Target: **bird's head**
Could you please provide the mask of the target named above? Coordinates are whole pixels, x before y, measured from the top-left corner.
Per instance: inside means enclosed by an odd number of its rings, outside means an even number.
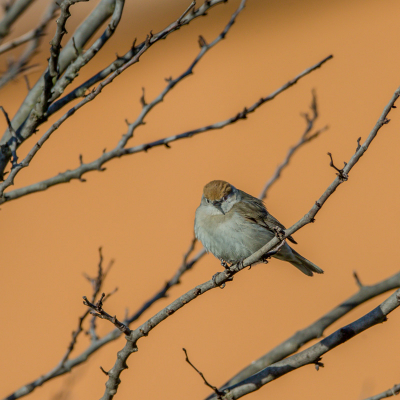
[[[202,205],[209,207],[213,207],[212,211],[218,210],[217,212],[213,212],[213,214],[226,214],[238,200],[237,199],[237,189],[232,185],[225,181],[219,180],[214,180],[205,185],[203,192],[202,201]]]

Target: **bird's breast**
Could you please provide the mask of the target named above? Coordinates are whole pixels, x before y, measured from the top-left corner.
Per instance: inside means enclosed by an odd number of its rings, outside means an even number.
[[[196,211],[195,226],[195,232],[196,236],[202,243],[206,249],[217,257],[226,261],[234,262],[247,257],[260,248],[268,241],[271,235],[266,229],[261,227],[246,220],[246,219],[235,213],[230,212],[225,215],[209,215],[200,208]]]

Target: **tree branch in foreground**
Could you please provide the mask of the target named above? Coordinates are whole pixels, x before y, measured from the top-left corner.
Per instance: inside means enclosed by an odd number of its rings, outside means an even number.
[[[400,288],[400,271],[394,275],[374,285],[365,285],[359,286],[358,292],[353,295],[307,327],[299,331],[276,347],[246,367],[222,386],[220,390],[238,383],[262,370],[270,365],[279,361],[298,351],[302,347],[310,341],[321,337],[326,329],[338,320],[355,308],[373,298],[389,291]]]
[[[137,342],[140,338],[147,336],[150,331],[167,318],[200,295],[210,290],[220,286],[232,280],[233,276],[248,266],[250,266],[260,260],[280,243],[282,239],[275,237],[260,249],[244,260],[240,263],[233,265],[224,271],[217,274],[210,280],[197,286],[193,289],[184,294],[144,323],[139,327],[131,332],[123,349],[118,352],[118,356],[113,367],[109,372],[105,392],[101,400],[111,400],[116,393],[120,382],[120,376],[123,370],[127,368],[127,360],[131,354],[138,351]],[[358,149],[344,168],[344,172],[348,175],[350,171],[366,151],[382,126],[389,122],[386,118],[400,94],[400,86],[394,94],[382,113],[375,126],[364,143]],[[308,213],[290,228],[283,231],[283,238],[287,237],[306,225],[314,221],[314,218],[323,205],[336,189],[343,182],[338,175],[326,190]],[[393,301],[392,296],[382,305],[388,305],[393,306],[394,300],[397,308],[398,303],[397,296]],[[374,324],[380,322],[381,316],[377,316],[372,311]],[[347,340],[345,337],[341,337],[335,342],[335,346]],[[395,309],[389,307],[387,313]],[[322,354],[329,350],[324,348]],[[256,390],[253,385],[251,390]],[[367,328],[363,325],[363,330]],[[357,324],[354,328],[358,328]]]
[[[314,364],[324,366],[320,362],[321,356],[338,346],[344,343],[360,333],[371,327],[387,320],[386,316],[400,305],[400,290],[398,290],[377,307],[367,314],[350,324],[338,330],[324,339],[307,349],[297,354],[291,356],[268,367],[256,374],[237,384],[225,389],[223,399],[228,400],[238,399],[246,395],[259,389],[266,384],[296,369],[306,365]],[[215,396],[211,396],[210,399],[215,399]]]
[[[366,399],[364,400],[379,400],[390,397],[398,395],[400,392],[400,384],[396,384],[398,385],[394,385],[393,388],[389,389],[386,391]]]

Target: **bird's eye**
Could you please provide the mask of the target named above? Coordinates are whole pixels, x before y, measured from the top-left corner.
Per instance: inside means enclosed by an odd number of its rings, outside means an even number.
[[[206,202],[209,203],[209,199],[206,199]]]
[[[224,201],[226,201],[228,199],[228,195],[226,195],[221,199]]]

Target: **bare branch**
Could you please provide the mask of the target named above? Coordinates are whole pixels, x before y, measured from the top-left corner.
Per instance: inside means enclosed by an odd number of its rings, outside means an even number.
[[[286,157],[280,165],[276,168],[275,172],[271,178],[267,181],[262,191],[258,197],[263,200],[267,197],[267,192],[270,188],[279,178],[284,168],[287,167],[292,157],[297,150],[317,137],[322,133],[328,129],[328,125],[310,135],[309,134],[312,130],[317,119],[319,115],[318,113],[317,102],[315,91],[312,91],[312,102],[310,107],[312,114],[311,118],[306,112],[303,115],[306,121],[306,128],[298,142],[292,147],[289,150]]]
[[[374,285],[367,285],[359,287],[359,291],[337,306],[307,327],[297,332],[292,336],[246,367],[224,384],[221,389],[231,386],[255,374],[268,366],[285,358],[296,352],[302,347],[313,340],[322,337],[326,329],[338,320],[355,308],[371,299],[389,291],[400,288],[400,271],[394,275]]]
[[[344,343],[360,333],[374,326],[387,320],[386,316],[400,305],[400,290],[398,290],[377,307],[367,314],[350,324],[338,330],[324,339],[307,349],[297,354],[293,355],[266,368],[254,375],[236,384],[225,389],[225,394],[223,398],[228,400],[238,399],[246,395],[259,389],[266,384],[294,370],[303,366],[313,364],[320,365],[321,356],[338,346]],[[209,399],[216,399],[214,395]]]
[[[193,289],[178,298],[139,327],[131,332],[123,349],[118,352],[118,356],[113,367],[109,373],[105,392],[101,400],[111,400],[116,393],[120,382],[120,376],[123,370],[127,368],[127,361],[130,355],[138,350],[137,343],[139,339],[148,335],[150,331],[167,318],[200,295],[212,289],[220,286],[232,280],[233,276],[245,268],[261,260],[263,256],[271,251],[281,242],[280,238],[275,237],[256,252],[241,262],[233,265],[225,269],[225,271],[217,274],[210,280],[197,286]],[[386,118],[395,102],[400,95],[400,86],[395,92],[391,99],[384,109],[381,116],[365,142],[362,145],[360,150],[354,154],[344,169],[347,174],[358,161],[368,148],[373,139],[375,138],[379,130],[386,122]],[[284,231],[284,236],[287,237],[311,222],[326,201],[343,181],[338,176],[334,181],[326,190],[318,201],[319,207],[315,203],[308,213],[290,228]],[[391,296],[388,300],[381,305],[382,309],[379,307],[366,319],[370,322],[373,317],[373,324],[381,322],[382,314],[385,315],[398,306],[398,298]],[[349,339],[344,336],[339,332],[338,337],[334,336],[334,347]],[[313,362],[330,349],[323,347],[317,351],[318,356],[314,358]],[[257,389],[263,381],[251,386],[251,392]],[[362,326],[360,332],[371,326],[367,324]],[[301,358],[299,366],[303,365],[304,360]],[[386,314],[382,313],[386,307],[388,311]],[[356,324],[355,328],[361,328]],[[290,371],[282,372],[282,374]],[[291,357],[297,357],[297,355]]]
[[[398,385],[394,385],[393,388],[389,389],[386,391],[371,397],[369,397],[366,399],[364,400],[379,400],[390,397],[398,395],[400,392],[400,384],[396,384]]]
[[[83,296],[83,304],[91,308],[94,311],[90,311],[90,315],[91,314],[102,319],[106,319],[112,323],[122,332],[126,335],[129,335],[131,331],[128,327],[117,319],[115,315],[114,318],[103,309],[103,303],[106,298],[106,296],[104,292],[98,302],[94,304],[88,300],[86,296]]]
[[[61,366],[61,362],[54,368],[33,381],[23,386],[3,400],[14,400],[30,393],[46,382],[58,376],[63,375],[69,372],[75,367],[83,363],[94,353],[99,349],[108,343],[117,339],[121,336],[122,332],[118,329],[114,329],[102,338],[98,338],[96,334],[92,332],[92,325],[88,332],[91,336],[91,344],[81,353],[72,359],[68,359],[72,349],[69,353],[66,360]],[[163,287],[138,310],[130,316],[127,316],[123,322],[127,326],[139,319],[143,313],[149,309],[157,301],[166,297],[170,288],[180,283],[180,279],[184,273],[192,269],[195,264],[206,254],[204,248],[191,259],[182,264],[172,278],[163,285]],[[100,254],[99,271],[102,270],[103,282],[105,277],[113,264],[112,260],[107,268],[103,272],[101,247],[99,250]],[[94,285],[98,280],[85,275],[86,279]],[[92,304],[96,299],[92,297]],[[102,288],[100,286],[96,293]],[[89,313],[88,309],[85,314]]]
[[[8,128],[12,136],[12,139],[9,147],[10,147],[11,152],[12,156],[11,164],[12,162],[12,168],[14,168],[18,166],[17,162],[18,158],[16,152],[17,145],[18,141],[18,138],[16,133],[9,118],[8,114],[2,106],[0,106],[0,108],[4,115],[7,122]],[[1,150],[3,151],[3,147]]]
[[[186,25],[195,18],[206,15],[208,10],[212,7],[226,2],[226,0],[212,0],[206,2],[195,11],[193,2],[178,19],[163,30],[156,34],[152,35],[150,40],[145,41],[135,48],[135,43],[125,56],[120,57],[109,66],[73,91],[70,95],[65,96],[46,112],[47,119],[54,112],[72,100],[85,95],[87,89],[128,63],[131,65],[139,61],[138,53],[142,54],[156,42],[167,37],[171,33],[177,31],[182,26]],[[77,58],[76,48],[80,54],[83,46],[112,13],[116,5],[116,0],[101,0],[97,7],[75,32],[72,39],[68,42],[60,54],[59,61],[59,76],[63,73],[71,62]],[[20,136],[25,140],[33,134],[38,126],[43,122],[42,113],[39,111],[39,118],[28,117],[32,109],[36,104],[43,91],[45,79],[43,75],[27,96],[17,113],[13,119],[13,124]],[[3,152],[0,156],[0,178],[11,156],[9,152]],[[76,76],[74,71],[76,67],[81,68],[87,60],[86,56],[83,56],[80,61],[71,68],[71,76]],[[10,134],[7,130],[1,139],[0,144],[7,144],[10,138]],[[63,80],[59,85],[69,84]]]
[[[100,258],[98,266],[98,273],[96,278],[91,278],[85,274],[85,276],[89,281],[92,285],[93,293],[91,298],[93,303],[95,301],[100,291],[108,272],[112,265],[112,261],[106,271],[103,272],[103,260],[102,249],[100,246],[99,250],[99,254]],[[91,310],[87,310],[79,319],[77,329],[72,332],[72,339],[65,354],[62,358],[56,369],[62,369],[67,361],[75,346],[79,335],[83,330],[82,326],[83,322],[86,318],[90,311]]]
[[[208,47],[204,47],[187,71],[174,80],[171,80],[161,94],[143,108],[139,116],[134,123],[129,124],[128,130],[116,148],[108,152],[103,153],[99,158],[89,163],[80,165],[78,168],[70,170],[48,179],[7,193],[2,193],[5,189],[13,184],[14,178],[20,170],[28,166],[32,159],[43,144],[60,125],[80,108],[100,93],[103,86],[100,85],[95,91],[91,93],[83,100],[71,109],[53,125],[49,129],[41,138],[30,151],[23,161],[12,171],[4,182],[0,184],[0,204],[19,198],[26,195],[47,189],[58,184],[70,182],[72,180],[81,178],[83,174],[92,171],[101,170],[102,165],[111,160],[120,157],[145,151],[155,147],[168,145],[172,142],[183,139],[190,138],[198,134],[213,130],[217,130],[243,119],[263,104],[270,101],[293,85],[300,79],[318,68],[327,61],[331,59],[332,55],[327,57],[311,67],[306,69],[294,78],[271,94],[259,100],[250,107],[230,118],[207,126],[168,137],[152,142],[143,144],[129,148],[122,147],[133,135],[134,130],[143,123],[143,119],[154,106],[160,103],[166,94],[181,80],[188,75],[194,66],[205,52]],[[304,140],[311,140],[317,136],[322,130]],[[207,46],[214,46],[214,41]],[[110,83],[109,79],[104,84]]]
[[[7,7],[5,9],[6,13],[0,21],[0,43],[3,38],[9,34],[10,29],[12,25],[21,15],[26,9],[34,0],[17,0],[12,3]]]
[[[25,135],[29,133],[29,137],[34,132],[39,123],[44,122],[43,115],[40,111],[43,106],[48,107],[49,104],[39,104],[44,102],[39,100],[43,94],[45,81],[44,74],[42,76],[30,91],[12,120],[14,127],[24,140],[26,139]],[[79,27],[75,31],[73,38],[76,47],[81,50],[101,25],[112,15],[115,5],[115,0],[101,0],[97,6]],[[58,65],[58,72],[60,76],[67,67],[77,56],[74,48],[72,39],[70,39],[64,47],[59,56]],[[11,156],[9,152],[3,152],[0,156],[0,178]],[[10,138],[10,133],[7,129],[0,141],[0,145],[7,144]],[[38,116],[32,116],[28,119],[34,107],[37,109]],[[23,127],[26,132],[21,132]]]
[[[221,397],[224,393],[219,391],[217,387],[212,385],[208,382],[204,376],[204,374],[197,369],[191,362],[188,357],[188,356],[187,352],[185,348],[181,349],[184,351],[185,355],[185,359],[188,364],[198,373],[203,380],[206,386],[210,387],[215,393],[217,395],[217,399],[221,399]]]
[[[15,39],[0,46],[0,55],[19,46],[36,38],[41,35],[44,35],[44,32],[39,32],[38,28],[35,28],[28,32]]]
[[[11,80],[15,79],[16,76],[22,72],[32,68],[34,66],[28,66],[28,64],[38,48],[45,33],[45,31],[49,23],[55,16],[55,14],[59,7],[57,3],[51,0],[51,3],[46,10],[38,27],[34,29],[22,36],[12,41],[0,46],[0,54],[29,41],[31,42],[26,48],[17,61],[12,62],[7,70],[0,78],[0,88],[7,84]]]
[[[71,365],[70,355],[74,349],[78,338],[83,329],[82,324],[91,311],[88,309],[78,320],[77,328],[72,333],[72,338],[65,353],[58,364],[50,371],[46,374],[24,386],[8,396],[5,400],[14,400],[24,396],[30,393],[47,381],[55,377],[66,373],[71,370],[70,363]],[[103,268],[103,262],[102,249],[99,247],[99,260],[97,276],[94,278],[89,277],[88,275],[84,274],[85,278],[91,283],[93,291],[91,298],[91,302],[94,303],[101,289],[105,279],[113,263],[112,259],[106,269]]]
[[[361,281],[359,277],[357,272],[355,271],[353,271],[353,275],[359,288],[362,289],[364,286]]]
[[[348,175],[344,172],[344,168],[340,169],[335,166],[333,161],[332,154],[329,152],[327,153],[330,158],[330,166],[337,171],[337,175],[341,181],[347,181],[348,179]],[[346,163],[344,163],[345,165],[343,166],[346,166]]]
[[[118,56],[116,60],[107,67],[56,102],[51,106],[49,108],[48,115],[51,115],[70,102],[84,95],[89,88],[101,81],[118,69],[130,61],[136,56],[139,51],[142,54],[150,48],[155,43],[161,39],[165,39],[170,34],[178,30],[183,26],[188,24],[193,20],[201,16],[205,16],[210,8],[226,2],[226,0],[211,0],[213,1],[204,2],[198,9],[194,10],[193,2],[183,14],[173,23],[161,31],[153,35],[150,41],[144,41],[138,45],[134,42],[130,50],[124,56]],[[138,58],[133,62],[138,62],[140,58]]]
[[[85,66],[101,49],[111,37],[117,28],[121,18],[124,6],[125,0],[116,0],[113,15],[103,34],[84,52],[80,53],[76,45],[74,37],[72,37],[72,44],[76,53],[77,58],[72,62],[70,64],[63,75],[56,83],[52,89],[52,95],[49,101],[51,103],[61,95],[69,84],[73,82],[81,68]]]

